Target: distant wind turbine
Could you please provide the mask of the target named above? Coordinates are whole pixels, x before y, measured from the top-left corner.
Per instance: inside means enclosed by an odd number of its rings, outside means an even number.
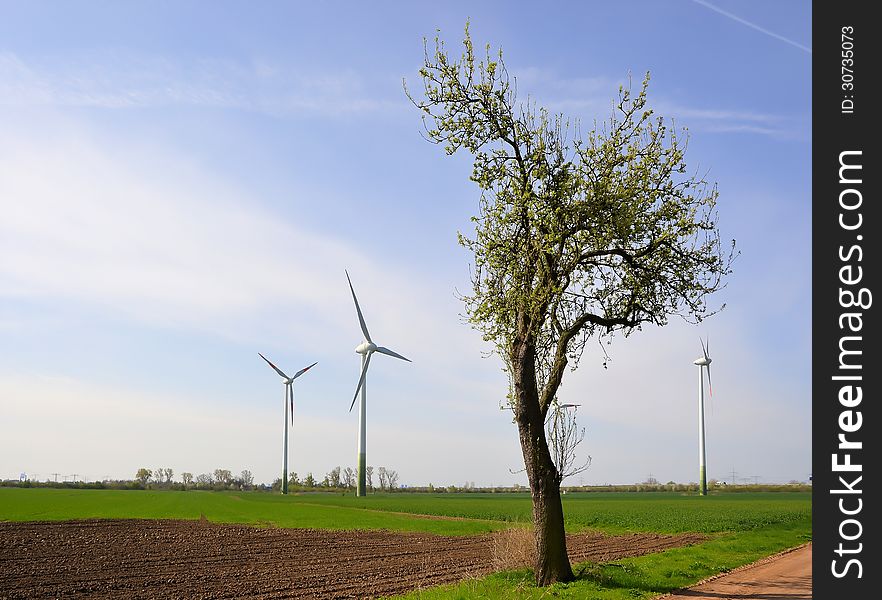
[[[709,338],[706,343],[700,340],[702,346],[703,356],[695,360],[693,364],[699,366],[699,450],[700,472],[700,495],[707,495],[706,468],[705,431],[704,402],[704,382],[703,380],[704,368],[707,368],[708,380],[708,386],[711,397],[712,391],[711,372],[710,367],[712,360],[709,356]]]
[[[294,394],[293,391],[293,381],[317,364],[317,362],[310,365],[300,370],[291,377],[289,377],[281,370],[262,354],[258,353],[261,358],[269,364],[283,379],[283,384],[285,389],[284,410],[284,434],[283,457],[282,490],[282,494],[288,494],[288,419],[289,397],[290,401],[291,424],[293,427]]]
[[[366,496],[366,477],[365,473],[366,465],[366,377],[372,354],[376,352],[410,362],[407,358],[387,348],[374,344],[367,328],[353,287],[347,271],[345,271],[357,312],[360,325],[365,340],[355,348],[355,352],[361,355],[361,369],[360,376],[353,400],[349,410],[351,412],[361,391],[361,400],[359,404],[358,459],[357,496]]]

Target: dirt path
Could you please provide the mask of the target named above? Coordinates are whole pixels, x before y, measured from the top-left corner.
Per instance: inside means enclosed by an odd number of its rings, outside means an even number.
[[[220,598],[370,598],[482,576],[495,570],[494,553],[495,538],[491,535],[454,537],[383,531],[338,531],[295,529],[260,529],[246,526],[203,523],[197,521],[85,520],[61,522],[0,523],[0,599],[37,598],[121,598],[144,599],[173,598],[203,599]],[[637,534],[614,536],[579,534],[567,538],[573,560],[609,561],[702,541],[705,537],[693,534],[679,535]]]
[[[810,543],[793,550],[785,552],[756,562],[723,575],[715,577],[689,588],[664,596],[664,598],[688,598],[692,600],[810,600],[812,596],[812,547]]]

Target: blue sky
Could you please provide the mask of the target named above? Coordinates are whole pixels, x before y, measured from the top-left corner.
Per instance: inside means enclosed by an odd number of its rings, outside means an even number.
[[[721,232],[742,249],[729,285],[715,300],[728,308],[697,328],[679,321],[614,342],[608,370],[593,349],[564,380],[561,401],[580,403],[579,418],[588,431],[580,453],[593,456],[592,468],[567,483],[632,483],[647,478],[693,482],[697,477],[696,368],[699,335],[711,337],[715,394],[708,409],[708,469],[713,478],[749,477],[765,481],[807,480],[810,469],[810,219],[811,11],[807,1],[753,2],[670,0],[663,2],[570,2],[551,10],[500,2],[368,5],[357,3],[81,3],[0,2],[0,391],[0,476],[132,477],[138,467],[172,467],[176,473],[252,469],[258,481],[271,481],[281,469],[282,385],[256,352],[291,370],[319,361],[295,386],[297,401],[290,464],[300,475],[355,464],[357,414],[347,412],[358,375],[360,331],[343,272],[348,268],[374,340],[410,357],[412,365],[380,356],[371,363],[368,403],[368,463],[397,470],[404,484],[526,483],[511,414],[499,410],[507,385],[498,357],[481,358],[488,348],[463,321],[455,291],[468,289],[469,256],[456,243],[456,230],[467,230],[478,199],[467,156],[448,157],[420,137],[420,116],[403,95],[402,77],[417,89],[423,37],[439,34],[455,50],[467,18],[476,43],[502,47],[521,94],[585,123],[607,117],[618,86],[651,70],[650,104],[691,132],[687,161],[719,184]]]

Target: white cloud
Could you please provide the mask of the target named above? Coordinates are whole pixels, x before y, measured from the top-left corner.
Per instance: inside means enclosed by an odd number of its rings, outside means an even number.
[[[278,382],[252,352],[258,345],[286,368],[292,355],[321,361],[312,378],[300,381],[298,419],[292,449],[292,470],[321,473],[354,457],[356,413],[346,413],[357,376],[357,356],[351,351],[361,338],[342,268],[349,267],[373,339],[413,359],[411,365],[381,355],[371,364],[369,412],[369,462],[397,469],[405,483],[524,482],[508,470],[521,467],[516,433],[508,414],[497,410],[507,384],[498,359],[480,360],[480,338],[458,319],[462,309],[448,282],[433,277],[431,270],[386,264],[326,232],[307,231],[276,216],[220,174],[208,173],[165,148],[117,144],[61,119],[49,119],[44,128],[28,127],[26,135],[10,122],[0,145],[0,289],[6,301],[46,303],[45,320],[53,320],[52,306],[98,308],[110,317],[164,330],[206,332],[237,355],[245,346],[254,364],[238,385],[261,402],[224,395],[230,364],[217,364],[198,376],[205,393],[158,392],[149,379],[164,380],[162,372],[134,379],[123,389],[98,375],[73,376],[62,362],[45,368],[67,379],[47,380],[19,371],[0,376],[0,405],[16,422],[0,447],[0,474],[14,475],[21,469],[81,472],[91,468],[127,477],[139,466],[171,465],[176,471],[250,468],[262,479],[271,479],[278,463],[279,437]],[[585,481],[636,482],[651,468],[660,479],[689,480],[694,470],[694,368],[690,362],[697,349],[696,329],[675,325],[660,331],[646,331],[613,348],[614,363],[604,372],[596,358],[587,355],[579,372],[567,374],[560,398],[584,404],[579,413],[590,430],[582,452],[595,457]],[[740,332],[750,315],[709,322],[715,356],[715,414],[709,418],[709,459],[713,474],[717,464],[771,477],[761,470],[770,448],[809,448],[804,385],[792,387],[797,373],[780,373],[750,350],[756,342]],[[802,468],[798,456],[787,455],[780,462],[783,478]],[[114,327],[98,319],[92,327]]]
[[[173,467],[179,478],[181,472],[203,473],[226,467],[236,473],[248,467],[259,481],[271,482],[281,470],[282,426],[278,406],[270,402],[254,406],[218,404],[206,410],[204,400],[180,395],[160,395],[139,391],[137,384],[123,388],[71,378],[5,374],[0,380],[0,402],[4,417],[4,435],[0,443],[0,478],[16,478],[21,471],[44,481],[51,473],[78,474],[81,479],[131,478],[137,468]],[[519,478],[510,475],[507,469],[518,465],[517,441],[512,432],[476,434],[473,426],[455,430],[435,428],[429,423],[387,423],[372,421],[368,430],[369,463],[399,470],[403,483],[460,483],[470,480],[510,484]],[[309,471],[320,478],[335,466],[355,464],[356,420],[352,414],[331,418],[317,416],[311,403],[300,401],[290,436],[289,470],[303,476]]]
[[[507,436],[516,450],[499,465],[491,462],[498,444],[486,442],[511,424],[499,414],[494,397],[504,393],[504,379],[495,364],[479,360],[478,337],[459,321],[460,306],[445,283],[403,268],[389,268],[333,236],[303,230],[276,217],[232,184],[154,148],[129,146],[114,153],[112,143],[55,119],[44,137],[16,135],[12,126],[0,147],[0,290],[8,302],[45,304],[43,314],[30,323],[9,322],[19,330],[53,320],[54,307],[104,313],[90,327],[112,327],[114,319],[166,330],[206,332],[222,344],[258,346],[286,368],[291,353],[322,361],[312,380],[302,379],[304,405],[318,422],[302,422],[307,433],[294,442],[291,454],[322,453],[308,469],[328,469],[351,458],[356,414],[346,412],[357,377],[357,356],[351,351],[361,338],[343,270],[348,267],[374,339],[414,359],[413,365],[378,356],[371,366],[371,451],[411,482],[450,477],[491,480],[519,460],[515,435]],[[275,463],[276,443],[269,458],[247,449],[250,443],[275,434],[277,418],[266,411],[279,383],[250,350],[254,395],[268,401],[246,415],[233,412],[254,403],[224,393],[224,364],[206,368],[204,394],[165,398],[151,381],[163,382],[162,372],[132,379],[126,389],[115,389],[98,374],[62,384],[74,393],[63,412],[69,428],[57,423],[46,445],[32,446],[34,453],[26,463],[50,463],[66,448],[78,448],[68,456],[73,463],[98,465],[123,477],[134,464],[167,462],[178,471],[244,465],[261,474]],[[14,371],[2,377],[7,387],[0,400],[5,410],[32,407],[18,414],[17,436],[34,436],[44,427],[40,406],[57,407],[52,385]],[[5,470],[19,468],[11,452],[1,451]],[[463,468],[478,451],[487,458],[465,474]],[[435,449],[417,448],[419,440],[437,440],[444,458]],[[49,372],[67,374],[65,364],[42,365]],[[101,447],[115,449],[113,460],[101,458]],[[223,411],[210,397],[223,393]],[[218,452],[216,446],[231,440],[230,447]],[[406,447],[406,459],[391,460]],[[460,420],[459,434],[447,433]],[[174,381],[159,386],[174,390]]]
[[[0,106],[26,106],[88,107],[113,109],[182,106],[236,109],[280,116],[292,115],[329,116],[381,112],[400,107],[404,98],[387,99],[370,91],[363,77],[352,69],[328,73],[256,61],[252,64],[228,60],[171,60],[164,57],[113,53],[99,56],[87,54],[51,58],[40,62],[26,62],[13,53],[0,53]]]

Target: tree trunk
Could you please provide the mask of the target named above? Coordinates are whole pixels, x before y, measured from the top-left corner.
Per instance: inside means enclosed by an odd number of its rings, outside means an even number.
[[[538,586],[574,580],[574,576],[567,553],[559,476],[551,456],[546,439],[544,419],[539,406],[539,396],[535,378],[535,350],[527,343],[518,345],[512,358],[516,417],[522,450],[531,490],[536,549],[535,579]]]

